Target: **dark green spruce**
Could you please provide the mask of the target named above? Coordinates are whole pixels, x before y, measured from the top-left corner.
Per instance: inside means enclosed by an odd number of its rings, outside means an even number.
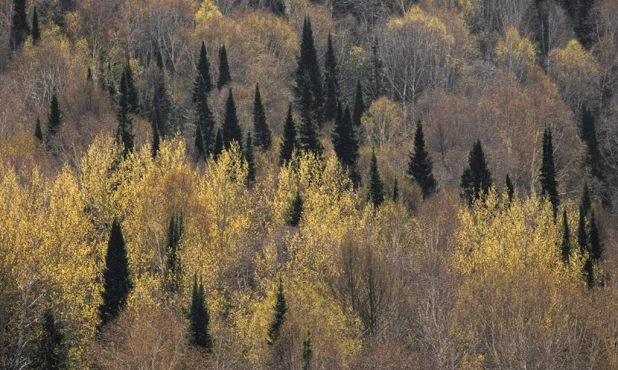
[[[384,185],[379,173],[375,151],[373,148],[370,164],[369,176],[367,192],[367,200],[373,204],[377,209],[384,201]]]
[[[399,194],[398,181],[396,177],[394,180],[394,181],[392,197],[393,202],[398,202],[399,198]]]
[[[509,203],[513,201],[514,197],[514,186],[512,182],[508,173],[507,172],[505,183],[507,199]]]
[[[335,153],[340,162],[346,170],[352,171],[355,169],[357,160],[359,155],[359,145],[351,117],[350,110],[347,106],[344,114],[338,113],[337,116],[331,137]]]
[[[285,315],[288,309],[285,298],[284,294],[282,280],[280,276],[279,280],[279,284],[276,296],[276,300],[274,308],[274,313],[273,318],[269,327],[267,334],[267,343],[271,345],[278,339],[280,332],[282,326],[285,321]]]
[[[196,148],[198,152],[198,157],[202,157],[205,159],[214,151],[214,130],[215,126],[214,117],[208,102],[208,92],[205,80],[200,77],[194,98],[196,117]]]
[[[586,155],[586,164],[590,169],[591,176],[601,179],[603,178],[602,165],[602,159],[597,137],[596,121],[594,116],[590,109],[585,104],[582,109],[582,114],[580,128],[580,136],[586,145],[587,152]]]
[[[35,5],[34,7],[32,21],[32,39],[33,45],[35,45],[40,41],[41,37],[38,18],[37,9]]]
[[[221,155],[224,149],[223,139],[221,131],[221,128],[217,130],[213,152],[213,156],[215,160]]]
[[[44,138],[40,121],[40,120],[37,116],[37,119],[34,134],[35,138],[37,138],[40,143],[42,143]]]
[[[32,367],[36,369],[69,369],[69,358],[66,338],[62,326],[55,317],[54,312],[51,308],[47,308],[43,314],[42,323],[42,332],[37,341],[32,360]]]
[[[116,136],[116,142],[123,147],[123,153],[125,157],[130,153],[133,152],[134,146],[133,124],[131,115],[130,94],[128,80],[125,71],[122,75],[121,79],[120,88],[119,106],[117,115],[118,125]]]
[[[226,48],[225,45],[222,45],[219,50],[219,73],[217,83],[217,88],[220,90],[226,85],[230,83],[232,80],[230,73],[230,69],[228,61]]]
[[[292,158],[294,151],[298,146],[297,138],[296,125],[293,119],[292,112],[292,104],[289,104],[288,110],[283,130],[283,136],[282,141],[280,145],[279,156],[279,164],[283,165],[289,162]]]
[[[303,207],[303,201],[299,191],[297,191],[295,196],[289,205],[286,215],[286,225],[296,227],[300,222],[302,217]]]
[[[28,24],[27,18],[26,7],[26,0],[13,0],[13,13],[10,33],[9,38],[9,44],[12,50],[15,50],[22,46],[27,37],[30,33],[30,28]]]
[[[159,150],[160,148],[160,143],[161,139],[159,129],[157,123],[153,120],[152,125],[151,123],[152,129],[152,144],[151,153],[153,158],[156,158]]]
[[[362,86],[360,80],[359,80],[356,87],[355,100],[353,110],[353,118],[352,116],[354,126],[358,128],[361,126],[361,119],[366,109],[363,96],[363,91]]]
[[[232,89],[230,87],[229,91],[225,109],[224,120],[222,124],[222,133],[223,145],[226,150],[230,149],[232,142],[236,142],[240,146],[242,147],[242,133],[238,118],[237,113],[236,107],[233,95]]]
[[[591,258],[594,262],[598,262],[602,257],[603,252],[603,248],[597,222],[594,211],[591,211],[589,226],[589,250]]]
[[[256,84],[254,101],[253,114],[253,122],[255,137],[255,146],[263,150],[269,150],[272,144],[272,134],[270,129],[267,123],[265,110],[262,102],[259,84]]]
[[[310,19],[307,17],[304,21],[300,49],[300,54],[297,59],[298,65],[295,74],[295,82],[294,93],[296,98],[296,102],[304,121],[307,120],[313,122],[321,128],[323,124],[323,109],[324,97],[322,77],[319,65],[318,56],[316,51]]]
[[[586,227],[586,214],[584,209],[581,205],[579,209],[578,230],[578,244],[580,252],[583,255],[588,249],[588,237]]]
[[[338,68],[335,54],[332,42],[331,33],[328,34],[327,49],[325,57],[325,70],[324,77],[325,81],[324,84],[326,88],[326,98],[324,111],[326,121],[335,119],[337,112],[337,107],[340,95],[339,91],[338,74]]]
[[[180,252],[181,242],[184,231],[184,219],[182,214],[174,214],[170,219],[168,229],[167,240],[165,254],[165,263],[164,274],[165,286],[169,292],[174,293],[179,291],[182,278],[182,264],[180,258]]]
[[[488,193],[489,190],[493,184],[492,176],[487,164],[480,140],[476,140],[468,157],[468,165],[465,169],[461,177],[462,198],[467,201],[467,203],[471,205],[473,201]]]
[[[200,52],[200,56],[198,61],[197,70],[197,74],[196,78],[194,82],[194,87],[193,100],[195,104],[198,99],[198,89],[200,89],[200,80],[203,80],[205,86],[203,89],[207,95],[211,91],[213,87],[212,82],[210,75],[210,64],[208,58],[207,50],[204,42],[202,42]]]
[[[139,93],[136,84],[132,69],[128,60],[124,71],[126,83],[126,96],[129,112],[134,114],[138,114],[140,110],[139,107]]]
[[[308,329],[304,340],[303,341],[303,370],[310,370],[311,368],[311,361],[313,354],[312,346],[311,331],[309,330]]]
[[[253,149],[252,139],[251,132],[250,130],[247,134],[246,142],[244,148],[244,158],[247,162],[247,182],[251,182],[255,181],[256,171]]]
[[[53,136],[59,133],[60,127],[62,123],[62,115],[59,107],[59,103],[58,96],[56,92],[54,92],[51,99],[50,106],[50,111],[48,117],[47,130],[49,135]]]
[[[564,264],[569,264],[570,255],[571,251],[570,232],[568,224],[568,220],[566,208],[563,212],[563,239],[561,245],[561,254]]]
[[[410,155],[407,173],[413,181],[415,181],[421,189],[424,199],[426,199],[437,191],[437,183],[433,175],[433,165],[428,153],[424,137],[423,128],[421,122],[417,121],[414,145],[414,151]]]
[[[212,340],[210,334],[210,318],[208,308],[205,301],[205,294],[203,285],[201,281],[198,288],[197,277],[195,275],[194,280],[190,310],[189,314],[190,324],[189,330],[190,336],[190,343],[194,346],[198,347],[208,352],[212,352]]]
[[[546,196],[551,203],[554,217],[554,220],[556,218],[559,205],[559,200],[557,186],[556,173],[554,163],[553,153],[552,134],[550,129],[545,129],[543,137],[542,165],[540,171],[541,192],[541,196]]]

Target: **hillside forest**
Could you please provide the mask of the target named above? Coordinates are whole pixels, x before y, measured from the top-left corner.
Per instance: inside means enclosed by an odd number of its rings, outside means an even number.
[[[0,0],[0,369],[617,369],[618,361],[618,0]]]

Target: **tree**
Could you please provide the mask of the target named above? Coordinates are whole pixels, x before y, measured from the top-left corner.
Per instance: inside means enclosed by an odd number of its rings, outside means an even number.
[[[219,72],[217,84],[217,88],[220,90],[226,85],[232,81],[230,73],[230,68],[228,62],[226,49],[225,45],[222,45],[219,50]]]
[[[200,55],[197,67],[197,75],[194,84],[194,89],[193,100],[196,104],[198,100],[198,89],[200,89],[200,80],[202,80],[205,86],[201,89],[203,94],[204,90],[207,95],[213,88],[210,74],[210,66],[208,58],[207,50],[204,42],[202,42],[200,51]]]
[[[39,26],[37,10],[36,6],[34,6],[32,22],[32,39],[33,45],[35,45],[40,41],[41,35]]]
[[[397,202],[399,198],[399,195],[398,182],[397,178],[395,178],[393,187],[393,191],[392,198],[393,202]]]
[[[562,258],[566,266],[569,262],[571,250],[570,241],[570,233],[568,223],[567,213],[566,208],[563,212],[563,237],[561,245],[561,252]]]
[[[93,81],[93,76],[92,71],[89,65],[87,72],[87,81],[90,83],[94,82]]]
[[[13,0],[13,14],[9,42],[12,50],[18,49],[24,42],[27,36],[30,32],[29,26],[27,22],[26,5],[26,0]]]
[[[33,368],[46,369],[61,369],[68,368],[68,352],[66,343],[66,339],[61,326],[56,319],[52,308],[47,308],[44,313],[42,321],[42,333],[39,339],[34,352],[34,357],[32,363]]]
[[[298,65],[295,74],[295,83],[294,92],[297,104],[300,110],[304,120],[315,121],[320,128],[323,123],[323,101],[324,101],[321,72],[319,66],[317,53],[315,48],[310,19],[307,17],[304,21],[300,49],[300,54],[297,59]]]
[[[318,136],[317,130],[314,124],[311,111],[308,108],[310,104],[311,96],[310,90],[304,90],[305,95],[303,100],[304,102],[301,106],[300,115],[301,113],[301,123],[299,129],[299,149],[304,152],[311,152],[316,155],[321,156],[323,148]]]
[[[274,313],[273,318],[269,327],[267,334],[267,343],[271,345],[276,341],[279,336],[280,330],[285,320],[285,315],[287,311],[287,306],[283,290],[283,286],[281,276],[279,279],[279,284],[276,296],[276,302],[274,308]]]
[[[545,129],[543,137],[543,144],[542,165],[540,171],[541,192],[541,196],[546,196],[552,205],[553,213],[556,218],[559,204],[559,200],[557,188],[556,174],[555,169],[553,155],[552,133],[550,129]]]
[[[156,158],[157,155],[160,148],[160,135],[158,126],[155,120],[152,123],[152,133],[153,137],[152,142],[152,158]]]
[[[126,97],[129,110],[130,113],[137,114],[139,113],[139,94],[135,82],[132,69],[128,60],[124,72],[126,83]]]
[[[200,78],[198,82],[197,90],[195,90],[194,100],[196,112],[196,130],[200,130],[201,144],[203,149],[198,149],[198,154],[201,156],[208,157],[213,150],[214,138],[214,128],[215,126],[214,117],[208,102],[208,92],[206,83],[204,79]],[[196,131],[196,146],[197,146],[197,135]]]
[[[180,258],[180,245],[184,231],[184,219],[182,214],[174,214],[170,219],[168,230],[165,257],[165,261],[164,276],[165,284],[169,292],[173,293],[178,292],[182,278],[182,266]]]
[[[364,101],[363,96],[362,86],[359,79],[357,82],[355,97],[355,101],[353,111],[353,123],[356,128],[361,127],[361,120],[362,116],[366,109]]]
[[[367,200],[373,204],[377,209],[384,201],[384,185],[380,176],[378,169],[377,163],[377,159],[375,153],[375,149],[373,149],[370,164],[369,177],[367,195]]]
[[[224,148],[223,139],[221,131],[221,129],[218,129],[215,141],[215,143],[213,151],[213,156],[215,160],[222,154]]]
[[[283,139],[280,145],[279,158],[279,164],[283,165],[290,161],[294,152],[298,145],[297,138],[296,125],[293,119],[292,112],[292,105],[290,102],[283,130]]]
[[[161,51],[161,50],[158,46],[156,49],[156,62],[157,68],[161,71],[163,71],[165,67],[164,64],[163,57]]]
[[[48,134],[51,136],[55,136],[59,132],[62,121],[61,112],[59,106],[58,96],[56,92],[54,92],[51,99],[50,106],[50,111],[48,117]]]
[[[303,341],[303,370],[310,370],[311,366],[311,361],[313,353],[312,348],[311,332],[312,331],[308,330],[304,340]]]
[[[168,94],[165,79],[165,75],[163,69],[158,69],[157,78],[155,82],[153,94],[153,102],[151,117],[154,125],[156,125],[161,136],[168,136],[170,133],[170,127],[169,120],[172,107],[172,103]]]
[[[509,203],[513,201],[514,195],[514,187],[510,178],[509,174],[507,172],[505,184],[506,188],[506,192],[508,200]]]
[[[39,141],[40,142],[42,143],[44,138],[43,139],[43,134],[40,122],[40,120],[37,116],[37,118],[34,135]]]
[[[410,154],[410,161],[409,159],[407,174],[418,184],[422,191],[423,197],[425,199],[435,193],[437,189],[437,183],[433,175],[432,168],[432,162],[426,147],[422,125],[420,121],[417,121],[415,138],[414,143],[414,152]]]
[[[385,94],[384,87],[384,64],[379,54],[379,48],[377,38],[372,45],[371,74],[370,80],[371,100],[374,101],[378,99],[381,96]]]
[[[469,155],[468,164],[461,177],[461,181],[460,185],[462,189],[462,197],[470,204],[472,204],[473,200],[478,199],[483,195],[487,193],[493,184],[492,176],[488,168],[480,140],[476,140]]]
[[[205,301],[205,295],[203,285],[201,281],[200,282],[199,288],[197,284],[197,275],[195,275],[192,293],[191,305],[189,314],[190,324],[189,330],[190,334],[190,341],[192,345],[199,347],[208,352],[212,352],[212,341],[209,330],[210,324],[210,320],[208,308]]]
[[[337,77],[338,75],[338,70],[335,53],[333,48],[331,35],[329,32],[327,46],[327,51],[325,57],[325,73],[324,75],[326,91],[326,98],[324,111],[326,120],[331,120],[335,118],[337,113],[337,104],[339,100],[339,85]]]
[[[237,115],[236,107],[233,95],[232,89],[230,87],[226,105],[226,107],[224,116],[224,120],[222,124],[222,133],[223,145],[225,149],[229,149],[233,141],[236,141],[242,147],[242,134]]]
[[[582,195],[581,204],[583,211],[584,215],[588,215],[592,208],[592,202],[589,188],[587,184],[585,184],[584,187]]]
[[[579,212],[578,231],[578,245],[582,256],[588,248],[588,242],[586,226],[586,214],[583,206],[580,206]]]
[[[118,124],[119,123],[116,136],[116,143],[123,146],[123,153],[125,157],[134,150],[134,139],[132,119],[130,115],[131,110],[129,85],[125,70],[121,77],[120,91],[119,108],[117,115]]]
[[[251,132],[249,131],[247,135],[245,148],[244,149],[244,157],[247,162],[247,178],[248,182],[256,181],[255,180],[256,171],[254,158],[252,141]]]
[[[594,211],[591,211],[589,226],[589,252],[592,260],[596,262],[600,260],[602,257],[603,248]]]
[[[253,113],[253,121],[255,136],[255,143],[256,147],[266,150],[270,149],[272,142],[271,131],[267,123],[265,111],[262,101],[259,86],[259,84],[256,84],[255,93]]]
[[[286,224],[293,227],[298,226],[302,217],[303,207],[303,201],[299,191],[297,190],[296,194],[294,198],[290,203],[287,211],[286,218]]]
[[[590,168],[592,176],[602,180],[602,159],[597,138],[595,118],[590,109],[585,104],[582,109],[582,115],[580,127],[580,136],[586,145],[587,150],[586,163]]]
[[[203,134],[202,131],[202,125],[197,123],[196,127],[195,138],[195,145],[197,153],[197,159],[202,158],[206,159],[207,158],[206,151]]]
[[[103,301],[99,308],[101,322],[100,327],[101,328],[111,321],[115,319],[126,304],[128,296],[133,287],[133,284],[131,279],[125,242],[119,220],[115,219],[112,226],[105,260],[106,266],[103,275],[103,291],[102,295]]]
[[[342,164],[344,168],[351,170],[355,169],[357,158],[358,158],[359,144],[356,138],[355,131],[351,117],[350,110],[347,106],[343,115],[340,113],[341,107],[340,105],[339,109],[331,137],[335,153],[337,157]]]

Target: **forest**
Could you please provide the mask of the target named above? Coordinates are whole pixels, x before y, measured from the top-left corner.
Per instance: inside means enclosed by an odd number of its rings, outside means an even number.
[[[618,369],[618,9],[615,0],[0,0],[0,369]]]

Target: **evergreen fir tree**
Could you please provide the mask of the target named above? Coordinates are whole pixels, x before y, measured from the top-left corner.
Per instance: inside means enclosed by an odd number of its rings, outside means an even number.
[[[33,45],[35,45],[40,41],[41,35],[39,26],[37,10],[36,6],[34,6],[33,16],[32,21],[32,39]]]
[[[589,226],[589,249],[590,255],[593,261],[598,262],[602,257],[603,247],[601,243],[598,227],[594,211],[591,211]]]
[[[189,330],[190,334],[190,343],[195,346],[203,349],[208,352],[212,352],[212,341],[209,330],[210,322],[209,312],[205,300],[205,295],[203,285],[200,281],[199,288],[197,284],[197,277],[195,275],[192,293],[191,305],[189,314],[190,324]]]
[[[68,368],[69,361],[66,339],[61,326],[56,319],[52,308],[47,308],[44,313],[42,321],[42,333],[39,339],[34,352],[34,357],[32,360],[32,367],[38,369],[61,369]]]
[[[87,81],[90,83],[94,82],[93,81],[93,76],[92,71],[90,67],[88,67],[87,74]]]
[[[311,368],[311,361],[313,353],[312,348],[311,332],[312,331],[308,330],[304,340],[303,341],[303,370],[310,370]]]
[[[285,315],[287,311],[287,306],[283,290],[283,286],[282,281],[280,276],[279,281],[279,286],[277,292],[276,298],[276,302],[274,308],[274,316],[269,327],[267,335],[267,343],[271,345],[276,341],[279,335],[282,326],[285,320]]]
[[[414,143],[414,152],[410,154],[410,161],[409,159],[407,174],[418,184],[422,191],[423,197],[425,199],[435,193],[437,189],[437,183],[433,175],[432,168],[432,162],[426,147],[422,125],[420,121],[417,121],[415,138]]]
[[[306,120],[315,122],[320,128],[323,123],[323,101],[324,101],[321,72],[319,66],[317,53],[315,48],[310,19],[305,17],[300,48],[300,54],[298,58],[298,66],[295,73],[295,80],[296,84],[294,91],[298,107],[303,117],[303,123]]]
[[[372,46],[371,75],[371,100],[374,101],[378,99],[381,96],[385,94],[384,87],[384,66],[379,54],[379,49],[377,39]]]
[[[566,209],[563,212],[563,238],[561,246],[561,253],[564,264],[568,264],[570,256],[571,251],[570,238],[570,232],[568,224],[567,212]]]
[[[40,122],[40,120],[37,116],[37,118],[34,135],[42,144],[43,141],[43,134]]]
[[[270,149],[272,141],[271,135],[271,131],[267,124],[265,110],[262,102],[260,93],[259,84],[256,84],[254,103],[253,114],[253,120],[255,136],[255,146],[264,150]]]
[[[157,155],[160,148],[160,138],[159,129],[157,124],[154,120],[152,126],[153,135],[152,148],[152,158],[156,158]]]
[[[587,184],[585,184],[584,187],[582,196],[581,205],[583,209],[584,215],[588,215],[592,208],[592,202],[589,188]]]
[[[255,181],[256,170],[255,165],[254,158],[252,141],[251,132],[249,131],[247,135],[245,148],[244,149],[244,156],[248,166],[247,179],[248,182],[252,182]]]
[[[370,163],[370,168],[368,184],[367,199],[369,201],[377,208],[384,202],[384,185],[381,178],[379,173],[377,164],[377,160],[374,149],[372,151],[372,155]]]
[[[61,112],[59,106],[58,96],[56,92],[54,92],[51,99],[50,106],[50,112],[48,116],[48,132],[49,136],[54,136],[59,132],[62,121],[61,116]]]
[[[228,62],[227,54],[225,45],[222,45],[219,50],[219,72],[217,84],[218,89],[220,90],[226,85],[232,81],[230,73],[230,68]]]
[[[507,173],[505,182],[507,198],[509,203],[513,201],[514,195],[514,187],[510,178],[509,174]]]
[[[204,42],[202,42],[200,51],[200,55],[197,67],[197,75],[194,84],[194,90],[193,99],[194,103],[197,103],[198,99],[201,95],[198,95],[200,87],[200,80],[203,80],[204,85],[203,89],[207,95],[211,91],[213,87],[210,75],[210,64],[208,58],[207,50]]]
[[[585,104],[583,107],[580,129],[580,135],[586,146],[587,150],[586,159],[586,163],[589,167],[591,171],[591,175],[599,179],[603,178],[602,169],[602,159],[597,138],[595,117],[589,108]]]
[[[480,140],[476,140],[469,155],[468,166],[464,171],[461,177],[461,181],[460,185],[462,189],[462,197],[470,204],[472,204],[473,200],[478,199],[483,195],[487,193],[493,184],[492,176],[488,168]]]
[[[337,79],[338,71],[335,53],[332,43],[331,35],[329,32],[327,46],[327,51],[325,57],[325,75],[326,99],[324,111],[326,120],[333,120],[337,113],[337,104],[339,100],[339,84]]]
[[[179,291],[182,272],[182,266],[180,258],[180,244],[182,236],[184,232],[184,220],[182,214],[174,214],[170,219],[168,230],[165,257],[165,266],[164,273],[165,283],[168,291],[174,293]]]
[[[346,169],[354,169],[358,158],[359,144],[356,138],[354,126],[353,126],[349,108],[346,107],[343,117],[338,112],[334,128],[331,136],[334,149],[336,155],[339,160]]]
[[[215,123],[213,114],[209,106],[208,99],[207,85],[204,79],[200,78],[197,89],[195,92],[194,100],[196,112],[196,126],[199,130],[201,134],[201,139],[202,150],[198,149],[198,154],[206,159],[213,150],[214,133]],[[198,140],[196,135],[196,145]]]
[[[115,82],[113,77],[113,73],[111,63],[112,62],[108,62],[108,67],[107,76],[109,80],[107,84],[107,91],[109,95],[113,98],[115,97],[117,92]]]
[[[554,165],[553,152],[552,135],[550,129],[545,129],[543,137],[543,144],[542,165],[540,171],[541,192],[541,196],[546,196],[552,205],[554,219],[556,219],[559,202],[555,169]]]
[[[298,226],[302,217],[303,207],[303,201],[299,191],[297,190],[295,197],[289,205],[286,216],[286,224],[293,227]]]
[[[399,196],[398,181],[396,177],[394,180],[393,190],[393,194],[392,196],[393,202],[397,202],[399,198]]]
[[[195,145],[198,159],[201,158],[207,159],[206,151],[203,134],[201,128],[202,126],[199,122],[196,126],[195,141]]]
[[[362,86],[360,80],[357,83],[355,97],[355,101],[353,111],[353,118],[352,116],[354,126],[358,128],[361,126],[361,120],[362,116],[366,109],[363,96]]]
[[[233,95],[232,89],[230,88],[226,104],[226,108],[224,116],[224,120],[222,126],[222,134],[223,144],[225,149],[229,149],[233,141],[236,141],[242,148],[242,134],[237,115],[236,107]]]
[[[129,62],[128,60],[124,71],[126,83],[126,97],[129,110],[130,113],[137,114],[139,113],[139,94],[135,83],[133,73]]]
[[[587,281],[587,285],[589,288],[593,288],[595,284],[594,269],[594,264],[592,258],[589,256],[586,260],[583,267],[584,273],[585,276]]]
[[[293,119],[292,112],[292,105],[290,104],[288,108],[288,111],[284,125],[283,132],[283,139],[280,145],[279,158],[279,164],[283,165],[290,161],[292,158],[294,151],[298,147],[297,138],[296,125]]]
[[[156,50],[156,64],[159,69],[159,70],[163,71],[165,67],[164,68],[164,64],[163,57],[161,51],[159,47],[157,47]]]
[[[586,213],[581,205],[579,210],[578,233],[578,244],[580,251],[582,255],[588,250],[588,242],[586,226]]]
[[[27,21],[26,4],[26,0],[13,0],[13,13],[9,42],[11,49],[14,50],[18,49],[24,42],[27,36],[31,32]]]
[[[213,156],[215,160],[222,154],[224,148],[223,139],[221,131],[221,129],[218,129],[215,141],[215,143],[213,151]]]
[[[152,120],[156,125],[161,136],[168,136],[171,132],[169,125],[170,115],[172,108],[172,103],[168,94],[165,79],[164,70],[158,70],[157,79],[155,83],[153,95]]]
[[[101,323],[100,327],[104,326],[111,321],[115,319],[126,304],[128,296],[133,287],[130,274],[126,247],[121,228],[120,222],[116,219],[113,223],[110,235],[106,257],[106,266],[103,275],[103,286],[104,290],[102,294],[103,301],[99,308]]]
[[[311,111],[306,109],[309,105],[311,98],[311,93],[309,90],[305,90],[305,97],[303,101],[307,104],[301,104],[301,124],[299,128],[299,149],[304,152],[311,152],[318,156],[322,156],[323,148],[318,136],[317,130],[314,124]]]
[[[134,150],[134,139],[132,119],[130,115],[131,109],[130,102],[130,94],[127,75],[123,72],[121,79],[120,90],[119,109],[117,115],[117,119],[119,123],[116,136],[116,143],[123,146],[123,153],[125,157]]]

